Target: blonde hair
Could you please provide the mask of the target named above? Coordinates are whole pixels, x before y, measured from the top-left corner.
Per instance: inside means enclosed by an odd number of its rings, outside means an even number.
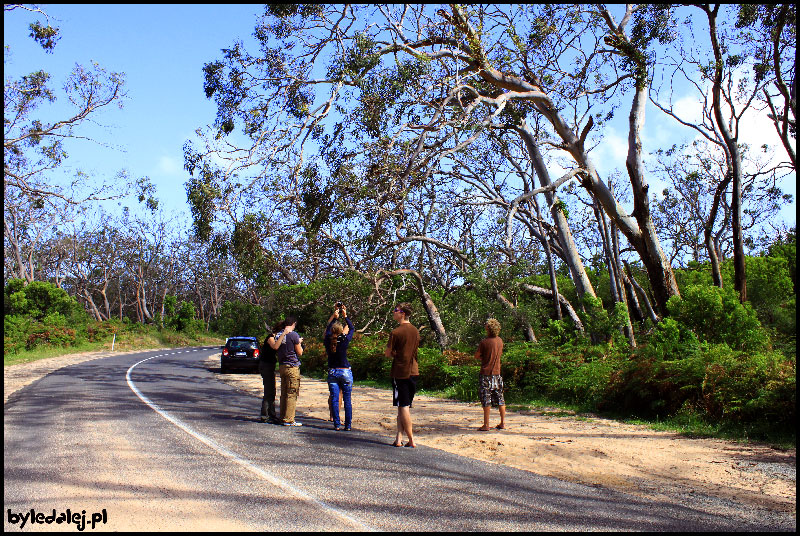
[[[338,336],[343,333],[344,328],[340,322],[334,322],[331,327],[331,333],[330,344],[329,348],[331,353],[335,355],[338,341]]]
[[[486,327],[488,331],[491,336],[498,336],[501,328],[500,322],[493,318],[489,318],[486,323]]]

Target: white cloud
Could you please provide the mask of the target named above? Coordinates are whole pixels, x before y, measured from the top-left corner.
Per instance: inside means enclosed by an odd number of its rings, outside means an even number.
[[[676,115],[682,119],[688,122],[698,121],[701,116],[702,118],[703,107],[703,103],[699,96],[694,94],[682,98],[675,102],[673,109]]]
[[[592,151],[590,156],[598,172],[601,176],[606,176],[615,169],[624,169],[628,151],[628,146],[627,133],[621,134],[612,126],[608,125],[602,132],[602,138],[597,146]]]
[[[158,174],[172,176],[181,174],[183,171],[183,162],[174,157],[165,155],[158,158],[156,170]]]

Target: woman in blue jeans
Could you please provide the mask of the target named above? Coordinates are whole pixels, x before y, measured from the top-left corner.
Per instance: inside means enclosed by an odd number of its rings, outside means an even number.
[[[340,430],[339,399],[340,390],[344,399],[345,419],[344,430],[351,431],[352,417],[351,395],[353,384],[353,377],[351,367],[347,357],[347,349],[354,333],[353,323],[347,318],[346,307],[338,302],[335,309],[328,322],[324,337],[324,343],[328,358],[328,375],[327,380],[330,392],[329,403],[334,423],[334,430]],[[341,317],[345,318],[346,326],[336,321]]]

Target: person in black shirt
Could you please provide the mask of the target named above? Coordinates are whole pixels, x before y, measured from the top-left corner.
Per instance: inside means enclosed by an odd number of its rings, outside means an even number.
[[[328,358],[328,375],[327,380],[330,392],[329,401],[329,406],[334,422],[334,430],[340,430],[339,396],[341,392],[344,403],[345,415],[344,430],[351,431],[352,419],[352,411],[351,396],[353,384],[353,376],[351,367],[347,357],[347,349],[354,333],[354,327],[347,315],[346,306],[337,303],[337,307],[329,319],[324,338],[324,344]],[[346,327],[337,321],[341,316],[345,319]]]
[[[276,382],[275,379],[275,368],[277,361],[277,350],[291,328],[286,329],[283,322],[279,322],[274,328],[273,332],[264,340],[259,356],[259,371],[262,377],[264,392],[261,409],[260,422],[269,422],[272,424],[282,424],[275,411]],[[277,341],[273,333],[283,331]]]

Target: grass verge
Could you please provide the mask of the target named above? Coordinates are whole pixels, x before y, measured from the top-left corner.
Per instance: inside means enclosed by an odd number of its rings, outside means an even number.
[[[93,342],[85,341],[76,345],[71,345],[66,347],[54,346],[44,346],[29,350],[23,350],[17,353],[4,353],[4,367],[18,364],[31,362],[49,358],[78,353],[104,351],[111,351],[113,345],[114,352],[123,352],[156,348],[162,348],[207,345],[224,345],[225,338],[215,334],[194,334],[190,335],[166,329],[160,329],[155,326],[149,326],[146,330],[139,329],[128,331],[122,331],[116,334],[116,339],[111,336],[108,340]]]

